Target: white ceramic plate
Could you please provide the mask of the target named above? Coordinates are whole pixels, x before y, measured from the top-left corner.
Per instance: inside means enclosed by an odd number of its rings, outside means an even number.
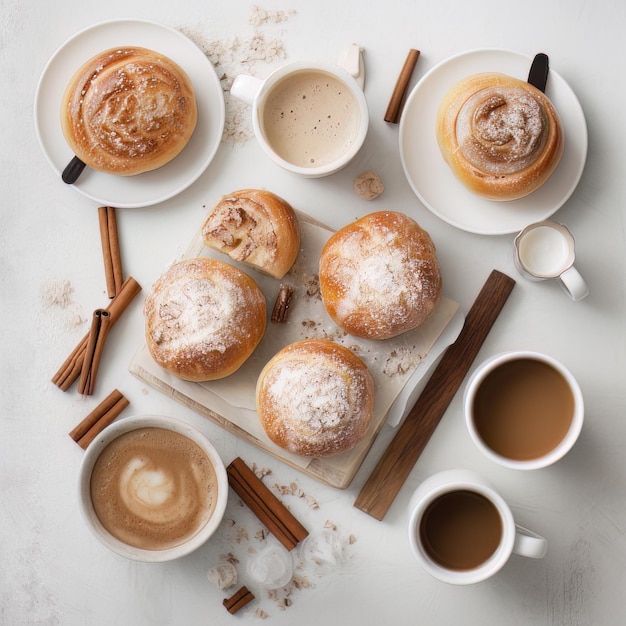
[[[471,74],[488,71],[502,72],[523,80],[527,79],[532,57],[520,53],[504,50],[486,49],[469,51],[444,61],[430,70],[411,91],[402,114],[399,131],[401,159],[405,174],[414,192],[430,211],[451,225],[469,232],[486,235],[500,235],[518,232],[531,223],[547,219],[567,201],[579,182],[586,160],[588,139],[586,122],[582,108],[574,92],[558,73],[550,69],[546,92],[558,111],[564,128],[565,144],[563,157],[552,176],[541,188],[524,198],[508,202],[496,202],[484,199],[467,190],[456,178],[441,156],[435,134],[436,111],[445,94],[455,83]]]
[[[80,65],[96,54],[111,47],[135,45],[153,49],[164,54],[180,65],[188,74],[193,84],[198,104],[198,122],[190,142],[174,160],[157,170],[130,177],[115,176],[86,168],[72,187],[81,194],[101,204],[124,208],[148,206],[171,198],[191,185],[205,170],[213,159],[221,142],[225,117],[224,97],[220,82],[210,61],[194,43],[177,31],[156,23],[129,19],[109,21],[97,24],[75,34],[58,49],[45,66],[37,87],[34,108],[36,132],[46,157],[61,181],[61,173],[73,155],[63,136],[60,121],[61,99],[67,83]]]

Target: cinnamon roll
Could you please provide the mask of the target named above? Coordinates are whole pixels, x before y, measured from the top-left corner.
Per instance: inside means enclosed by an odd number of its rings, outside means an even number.
[[[326,339],[306,339],[288,345],[277,353],[266,365],[258,378],[256,390],[257,411],[262,425],[270,439],[277,445],[299,455],[322,457],[347,451],[359,443],[367,433],[373,412],[374,400],[374,383],[370,372],[362,360],[347,348]]]
[[[262,291],[250,276],[228,263],[207,258],[193,258],[177,262],[158,278],[146,300],[144,308],[146,342],[149,350],[156,363],[181,379],[197,382],[220,379],[234,373],[251,355],[263,337],[266,326],[266,302]]]
[[[493,73],[481,73],[469,77],[457,83],[445,96],[438,110],[436,125],[436,135],[441,153],[457,178],[471,191],[490,200],[502,201],[518,199],[533,192],[545,183],[557,167],[563,152],[563,129],[556,109],[545,94],[528,83],[503,74]]]
[[[220,200],[207,217],[202,227],[202,236],[205,244],[209,247],[226,254],[235,261],[239,261],[275,278],[281,279],[291,268],[297,257],[300,245],[300,231],[298,221],[294,210],[286,201],[271,192],[260,189],[243,189],[225,196]]]
[[[161,167],[178,155],[190,140],[197,121],[197,106],[193,86],[185,72],[169,58],[152,50],[138,47],[121,47],[102,52],[89,60],[73,75],[62,97],[61,117],[62,131],[73,152],[92,169],[124,176],[134,175]]]
[[[387,339],[416,328],[426,321],[441,299],[442,279],[435,246],[429,234],[411,218],[401,212],[379,211],[365,216],[343,227],[331,236],[322,250],[319,265],[320,292],[325,309],[337,325],[351,335],[369,339]]]

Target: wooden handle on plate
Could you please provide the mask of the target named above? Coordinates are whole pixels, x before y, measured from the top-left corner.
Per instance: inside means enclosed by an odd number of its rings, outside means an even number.
[[[426,445],[465,377],[480,348],[514,287],[516,281],[493,269],[478,295],[466,317],[464,325],[457,339],[446,351],[423,390],[356,498],[354,505],[377,519],[382,520]]]

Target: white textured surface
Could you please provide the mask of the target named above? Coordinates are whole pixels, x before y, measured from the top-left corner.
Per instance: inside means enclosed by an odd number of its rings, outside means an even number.
[[[626,4],[617,0],[507,3],[500,0],[381,1],[266,1],[263,9],[296,10],[282,22],[250,19],[253,3],[236,0],[165,2],[43,3],[32,0],[3,0],[0,16],[0,117],[3,121],[0,225],[1,336],[0,447],[0,624],[255,624],[263,621],[254,611],[261,606],[271,624],[306,625],[452,624],[612,625],[624,622],[626,437],[626,322],[626,256],[623,127],[623,26],[626,21]],[[430,232],[439,250],[447,294],[467,309],[493,267],[512,275],[519,282],[477,358],[508,349],[541,350],[561,359],[580,380],[586,400],[586,421],[579,442],[565,459],[549,469],[523,473],[498,468],[474,450],[463,424],[459,393],[383,522],[378,522],[351,506],[391,433],[384,431],[348,491],[334,491],[296,473],[132,378],[126,368],[142,339],[141,303],[153,280],[182,253],[211,205],[222,195],[241,187],[266,186],[305,212],[336,228],[374,209],[404,210]],[[256,33],[287,60],[310,57],[333,59],[347,43],[357,42],[365,49],[366,91],[372,118],[369,136],[354,163],[326,180],[300,180],[269,163],[254,140],[222,144],[209,169],[184,193],[154,208],[120,210],[118,217],[125,270],[145,288],[109,335],[94,397],[61,392],[48,380],[85,331],[92,310],[107,303],[95,205],[64,185],[51,170],[38,145],[33,125],[33,102],[37,80],[48,58],[66,38],[92,23],[119,17],[150,19],[197,35],[200,42],[225,41],[240,47],[220,59],[227,72],[240,69]],[[589,129],[589,158],[578,189],[554,218],[568,225],[577,240],[577,266],[591,287],[590,297],[574,304],[555,283],[528,283],[515,273],[511,237],[486,237],[458,231],[429,213],[412,193],[400,167],[397,128],[382,121],[398,73],[411,46],[422,50],[413,82],[439,61],[469,49],[488,47],[548,53],[553,66],[575,91],[585,112]],[[309,562],[302,571],[314,587],[293,590],[288,608],[251,586],[260,599],[233,618],[220,605],[227,593],[209,582],[205,573],[229,553],[236,555],[243,585],[247,555],[267,542],[255,536],[260,527],[232,493],[225,522],[214,540],[183,560],[163,565],[141,565],[113,556],[91,536],[79,517],[75,487],[81,451],[66,434],[115,386],[132,401],[126,414],[160,412],[198,424],[209,434],[227,463],[235,456],[273,469],[268,485],[297,483],[295,494],[282,496],[309,529],[320,532],[329,520],[345,545],[341,559],[330,572]],[[510,504],[519,522],[548,537],[549,552],[541,562],[514,557],[494,579],[474,587],[456,589],[430,579],[411,558],[406,533],[408,498],[419,482],[434,471],[465,466],[489,478]],[[352,190],[353,177],[369,168],[380,174],[386,191],[371,203],[360,199]],[[247,67],[263,77],[271,69],[264,62],[250,62]],[[245,137],[245,129],[231,127],[234,136]]]

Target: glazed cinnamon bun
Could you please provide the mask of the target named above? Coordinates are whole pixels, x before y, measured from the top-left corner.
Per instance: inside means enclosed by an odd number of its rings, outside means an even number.
[[[436,125],[436,135],[441,153],[457,178],[471,191],[490,200],[502,201],[518,199],[533,192],[545,183],[557,167],[563,152],[563,130],[557,111],[546,95],[527,82],[499,73],[481,73],[469,77],[455,84],[445,96],[438,110]]]
[[[67,86],[62,99],[61,121],[64,137],[74,153],[92,169],[124,176],[134,175],[161,167],[178,155],[190,140],[197,121],[197,105],[192,84],[186,73],[173,61],[160,53],[140,47],[121,47],[102,52],[89,60],[77,70]]]

